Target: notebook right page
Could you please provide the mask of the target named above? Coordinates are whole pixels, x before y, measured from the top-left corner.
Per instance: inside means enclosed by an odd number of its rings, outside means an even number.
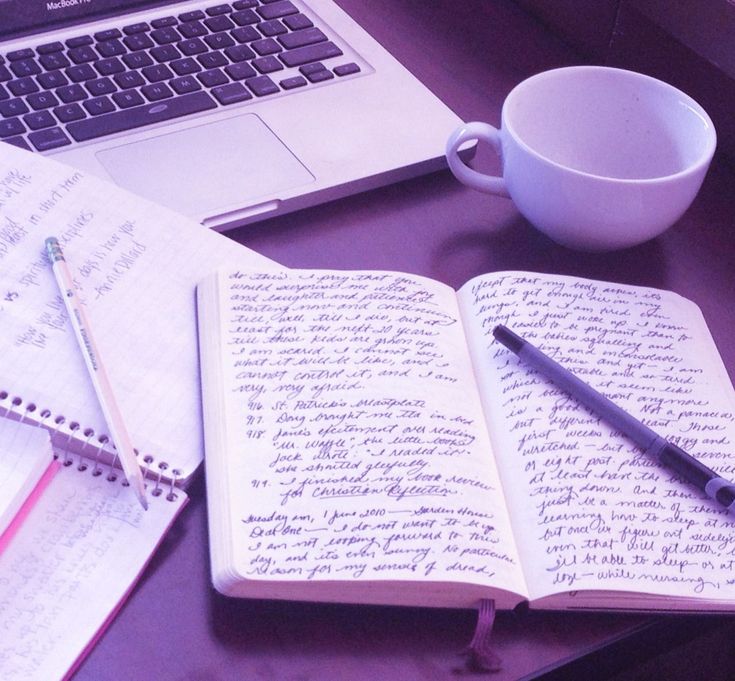
[[[551,275],[511,272],[487,275],[468,281],[459,296],[501,475],[532,598],[588,590],[606,590],[710,599],[734,599],[734,523],[723,509],[647,457],[629,441],[493,340],[492,329],[503,323],[659,433],[728,478],[735,470],[734,391],[701,313],[694,304],[671,292]]]

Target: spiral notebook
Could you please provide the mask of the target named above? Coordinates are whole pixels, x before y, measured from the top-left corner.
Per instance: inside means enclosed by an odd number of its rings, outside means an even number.
[[[17,427],[40,426],[46,430],[58,461],[57,472],[32,504],[0,556],[0,662],[3,680],[60,679],[70,675],[119,608],[187,499],[183,488],[203,458],[194,284],[215,266],[240,257],[269,268],[273,263],[216,233],[170,211],[54,161],[0,143],[0,420],[15,421]],[[57,235],[66,255],[148,483],[149,511],[143,511],[121,473],[94,391],[72,332],[43,245],[49,235]]]
[[[55,235],[60,241],[86,309],[123,415],[141,464],[150,480],[184,485],[203,459],[194,293],[196,283],[215,267],[239,257],[266,268],[275,266],[271,261],[171,211],[76,170],[4,144],[0,150],[0,410],[0,414],[46,427],[56,447],[99,463],[113,463],[116,455],[107,435],[105,422],[72,332],[44,250],[44,238]]]
[[[16,481],[23,479],[32,488],[12,521],[0,538],[0,592],[0,658],[3,681],[54,680],[68,677],[110,621],[146,565],[167,530],[187,501],[186,495],[180,490],[154,486],[149,497],[149,510],[144,512],[122,477],[110,472],[110,468],[65,458],[53,463],[49,436],[37,427],[0,419],[0,459],[14,464]],[[25,459],[40,461],[41,476],[38,469],[19,471]],[[4,494],[10,480],[6,477],[0,487],[0,494]]]
[[[0,555],[21,523],[26,511],[26,507],[32,505],[33,501],[46,485],[55,472],[55,465],[49,436],[45,431],[4,419],[0,419]]]

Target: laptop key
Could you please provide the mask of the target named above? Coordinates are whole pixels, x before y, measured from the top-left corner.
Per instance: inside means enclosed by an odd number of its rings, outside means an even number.
[[[293,76],[280,81],[280,86],[285,90],[289,90],[304,86],[307,84],[307,80],[302,76]]]
[[[208,15],[213,16],[217,15],[231,13],[232,9],[229,4],[222,4],[211,6],[205,10]]]
[[[90,35],[81,35],[66,40],[65,43],[68,48],[76,48],[84,46],[93,44],[94,40]]]
[[[208,87],[212,87],[225,84],[229,82],[229,79],[221,69],[216,68],[197,74],[197,77],[204,86]]]
[[[27,97],[27,102],[35,111],[39,111],[43,109],[47,109],[58,105],[59,102],[56,96],[51,92],[41,92],[32,94]]]
[[[176,78],[170,81],[169,84],[174,91],[178,94],[184,94],[202,89],[196,78],[189,76],[181,76],[183,77]]]
[[[99,55],[91,45],[85,45],[72,49],[68,50],[68,57],[76,64],[81,64],[95,61],[99,59]]]
[[[174,96],[173,92],[166,83],[162,83],[153,83],[142,87],[141,92],[149,101],[154,102],[170,98]]]
[[[274,72],[279,70],[283,70],[283,65],[275,56],[267,56],[265,57],[261,57],[253,60],[252,64],[260,73],[265,74]]]
[[[65,70],[66,74],[71,81],[77,83],[97,78],[98,74],[89,63],[79,65],[71,66]]]
[[[204,20],[204,24],[213,32],[225,31],[234,28],[235,26],[234,22],[226,15],[219,15],[211,17]]]
[[[145,85],[146,81],[138,71],[128,71],[114,75],[113,78],[115,82],[120,89],[126,89],[138,87]]]
[[[228,60],[221,52],[209,52],[198,56],[197,61],[206,69],[217,68],[228,64]]]
[[[326,81],[334,78],[334,74],[328,69],[324,68],[323,69],[317,70],[307,75],[310,82],[315,83]]]
[[[211,92],[222,105],[226,105],[247,100],[252,98],[252,96],[248,90],[240,83],[236,82],[220,86],[214,87]]]
[[[74,102],[86,99],[88,96],[87,92],[78,84],[70,84],[72,85],[63,86],[56,89],[55,92],[61,101],[68,104]]]
[[[64,49],[63,44],[59,41],[52,42],[40,45],[36,47],[36,52],[41,55],[58,52]]]
[[[193,21],[185,23],[179,25],[178,29],[184,38],[190,39],[206,35],[208,34],[208,29],[199,21]]]
[[[309,28],[286,34],[279,38],[279,42],[287,49],[293,49],[322,42],[327,40],[327,36],[318,28]]]
[[[116,57],[114,57],[98,60],[94,65],[100,75],[106,76],[124,72],[126,69],[122,61]]]
[[[92,116],[103,115],[101,114],[109,113],[116,110],[116,108],[112,101],[107,96],[101,96],[83,101],[83,106]]]
[[[264,75],[244,80],[245,83],[255,95],[259,97],[273,94],[280,91],[278,86],[268,75]]]
[[[142,68],[142,73],[149,82],[153,83],[168,80],[174,77],[174,74],[166,64],[156,64]]]
[[[24,137],[19,135],[14,137],[3,138],[2,141],[6,143],[11,144],[18,147],[30,151],[34,151],[27,142]]]
[[[33,58],[35,53],[32,48],[22,48],[24,49],[15,50],[7,53],[6,56],[9,61],[15,61]]]
[[[65,85],[69,82],[65,75],[60,70],[54,70],[38,75],[37,78],[38,83],[45,89],[51,89]]]
[[[7,84],[7,88],[16,96],[20,96],[39,91],[39,87],[34,79],[30,77],[26,77],[12,80]]]
[[[30,130],[37,130],[54,126],[57,122],[53,115],[49,111],[45,110],[43,111],[36,111],[25,115],[23,119]]]
[[[262,22],[258,24],[258,28],[263,35],[267,37],[273,37],[289,32],[286,27],[281,21],[276,19]]]
[[[97,96],[105,95],[117,91],[117,88],[113,81],[106,77],[105,77],[89,81],[85,83],[85,86],[92,96]]]
[[[333,69],[334,73],[338,76],[344,76],[349,75],[360,72],[360,68],[359,65],[353,62],[349,62],[351,63],[343,64],[338,66]]]
[[[117,105],[122,109],[124,109],[145,104],[145,100],[137,90],[126,90],[121,92],[117,92],[112,95],[112,98]]]
[[[309,75],[319,71],[325,70],[326,68],[323,63],[318,62],[310,63],[302,66],[298,69],[303,75],[308,77]]]
[[[242,80],[256,76],[258,74],[253,67],[248,62],[239,62],[228,65],[224,69],[228,76],[234,81]]]
[[[260,39],[261,35],[254,26],[242,26],[230,31],[230,35],[239,43],[248,43]]]
[[[343,53],[339,47],[330,41],[327,41],[283,52],[279,56],[282,61],[289,67],[293,67],[342,55]]]
[[[150,26],[145,22],[140,22],[132,24],[123,27],[122,32],[129,36],[131,35],[143,33],[150,30]]]
[[[149,37],[148,33],[141,32],[129,35],[124,38],[123,41],[127,48],[133,52],[140,50],[148,49],[154,45],[153,40]]]
[[[201,71],[201,66],[197,61],[188,57],[174,61],[169,64],[170,68],[179,76],[184,76]]]
[[[261,56],[265,56],[283,51],[281,45],[272,38],[265,38],[265,39],[254,41],[250,46]]]
[[[102,42],[113,40],[122,37],[122,32],[118,29],[114,28],[101,31],[94,33],[94,37],[97,41]]]
[[[208,46],[214,50],[219,50],[234,46],[236,44],[234,39],[226,32],[222,31],[204,37],[204,41]]]
[[[168,16],[160,18],[151,21],[151,25],[154,29],[158,29],[170,27],[176,25],[179,21],[173,16]]]
[[[83,141],[148,125],[215,108],[217,104],[208,93],[201,91],[173,98],[165,101],[132,108],[70,123],[67,127],[68,132],[77,141]]]
[[[122,61],[131,69],[140,69],[153,64],[153,60],[145,51],[135,51],[122,57]]]
[[[22,59],[24,60],[15,61],[10,63],[10,69],[15,76],[20,77],[32,76],[41,73],[41,68],[35,59]]]
[[[182,56],[181,52],[172,44],[165,44],[151,49],[150,54],[157,62],[161,63],[175,60],[181,58]]]
[[[293,4],[290,0],[283,0],[267,4],[258,8],[257,12],[266,20],[279,18],[298,13],[298,9]]]
[[[72,104],[67,104],[56,107],[53,111],[56,116],[61,122],[66,123],[76,120],[82,119],[86,117],[86,114],[80,105],[76,103],[70,103]]]
[[[197,37],[184,40],[178,43],[178,48],[184,55],[189,56],[206,53],[209,49],[205,43]]]
[[[153,30],[150,34],[151,38],[159,45],[178,42],[183,38],[176,29],[170,26],[163,27]]]
[[[178,19],[183,23],[187,23],[205,18],[205,13],[201,10],[195,10],[182,13],[178,15]]]
[[[252,59],[257,55],[246,45],[234,45],[236,46],[229,47],[224,50],[225,55],[229,58],[231,62],[240,62]]]
[[[5,119],[0,119],[0,138],[4,138],[25,133],[26,129],[22,122],[19,118],[9,118]]]
[[[40,63],[46,71],[51,71],[56,70],[70,66],[71,63],[63,52],[55,52],[48,54],[42,54],[39,58]]]
[[[313,27],[313,23],[305,14],[298,13],[283,18],[283,22],[290,30],[295,31]]]
[[[102,57],[112,57],[122,55],[128,51],[121,41],[117,39],[96,43],[97,50]]]
[[[250,9],[244,9],[244,10],[235,12],[231,15],[231,19],[240,27],[248,26],[260,22],[261,18],[255,12]]]
[[[44,151],[70,144],[71,141],[65,133],[58,127],[54,127],[32,132],[28,136],[29,140],[38,151]]]
[[[19,98],[15,98],[7,100],[0,101],[0,113],[3,117],[8,118],[24,114],[29,112],[29,109],[23,99]]]

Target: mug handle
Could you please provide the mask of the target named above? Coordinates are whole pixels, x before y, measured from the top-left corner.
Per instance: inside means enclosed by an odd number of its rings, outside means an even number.
[[[483,141],[489,143],[494,149],[497,155],[502,159],[502,149],[500,135],[500,131],[491,125],[480,122],[469,122],[456,129],[449,137],[446,147],[446,155],[450,170],[460,182],[478,191],[509,197],[504,177],[486,175],[468,167],[461,159],[458,154],[459,146],[468,141]]]

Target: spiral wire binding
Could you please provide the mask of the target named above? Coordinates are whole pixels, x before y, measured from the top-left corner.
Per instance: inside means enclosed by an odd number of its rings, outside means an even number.
[[[116,482],[121,475],[117,464],[119,456],[107,433],[95,437],[95,430],[89,427],[83,428],[78,422],[72,421],[67,424],[67,418],[60,414],[54,416],[50,410],[45,408],[39,410],[36,404],[28,402],[23,410],[24,400],[18,396],[12,396],[5,390],[0,390],[0,418],[8,418],[17,420],[22,423],[44,428],[49,432],[55,457],[65,467],[73,466],[75,454],[78,458],[77,470],[83,472],[92,467],[91,474],[96,477],[103,474],[106,466],[108,482]],[[152,476],[156,478],[151,496],[161,496],[164,492],[164,484],[169,485],[165,498],[169,501],[175,501],[178,497],[174,489],[180,472],[177,468],[171,470],[172,478],[165,477],[165,472],[169,467],[168,463],[162,461],[157,463],[154,456],[147,454],[142,457],[141,469],[145,480],[149,482]],[[125,486],[130,485],[123,475],[121,484]],[[90,447],[94,447],[94,452],[86,453]],[[157,474],[152,468],[155,463],[158,469]],[[83,435],[84,439],[77,436],[78,432]],[[139,450],[135,450],[136,456],[140,456]],[[74,447],[74,443],[81,443],[78,447]]]

